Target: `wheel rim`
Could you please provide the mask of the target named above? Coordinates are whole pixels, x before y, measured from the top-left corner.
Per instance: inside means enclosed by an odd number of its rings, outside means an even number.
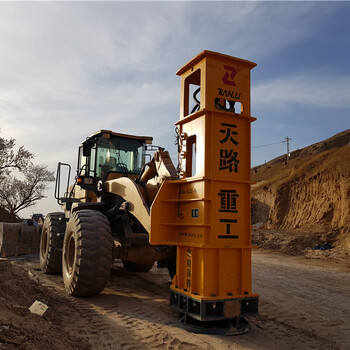
[[[48,235],[47,230],[44,230],[42,233],[42,240],[41,251],[41,255],[43,259],[46,259],[48,251]]]
[[[75,240],[73,235],[72,234],[69,238],[69,240],[67,246],[67,252],[65,258],[66,258],[66,262],[67,270],[69,274],[72,274],[73,269],[75,262]]]

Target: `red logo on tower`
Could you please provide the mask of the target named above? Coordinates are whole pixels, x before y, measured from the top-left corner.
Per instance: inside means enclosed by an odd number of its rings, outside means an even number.
[[[227,66],[229,65],[224,65],[224,68],[226,71],[223,77],[222,76],[222,80],[225,84],[233,86],[236,86],[236,84],[234,81],[234,79],[237,73],[237,69],[235,67]]]

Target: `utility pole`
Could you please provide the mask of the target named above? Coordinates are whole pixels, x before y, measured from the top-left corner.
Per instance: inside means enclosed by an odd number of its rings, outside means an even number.
[[[287,141],[285,141],[287,145],[287,151],[286,158],[287,156],[286,162],[290,161],[289,160],[290,155],[289,148],[289,141],[293,140],[287,136],[286,138],[285,136],[285,140]]]

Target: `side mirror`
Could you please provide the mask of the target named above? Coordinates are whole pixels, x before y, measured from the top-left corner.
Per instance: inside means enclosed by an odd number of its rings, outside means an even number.
[[[85,157],[89,157],[91,155],[91,151],[92,145],[90,142],[87,142],[83,144],[83,156]]]

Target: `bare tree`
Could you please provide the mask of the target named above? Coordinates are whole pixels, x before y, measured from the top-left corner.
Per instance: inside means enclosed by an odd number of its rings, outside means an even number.
[[[54,181],[55,177],[53,172],[48,170],[46,165],[36,165],[30,164],[22,171],[24,178],[23,180],[17,178],[9,174],[4,175],[2,180],[0,182],[0,205],[13,215],[17,215],[19,211],[34,205],[38,201],[46,197],[44,195],[46,189],[48,188],[49,182]]]
[[[25,149],[24,146],[20,146],[16,152],[15,148],[15,139],[6,139],[0,137],[0,206],[12,216],[16,216],[22,210],[34,205],[38,201],[44,198],[44,194],[50,182],[54,180],[54,173],[48,170],[46,165],[35,165],[30,161],[35,157],[32,153]],[[12,174],[16,172],[17,177]]]
[[[6,172],[6,171],[16,169],[20,171],[24,170],[30,165],[30,160],[34,158],[33,154],[28,151],[21,145],[18,150],[14,152],[15,143],[15,139],[8,140],[0,137],[0,175]]]

